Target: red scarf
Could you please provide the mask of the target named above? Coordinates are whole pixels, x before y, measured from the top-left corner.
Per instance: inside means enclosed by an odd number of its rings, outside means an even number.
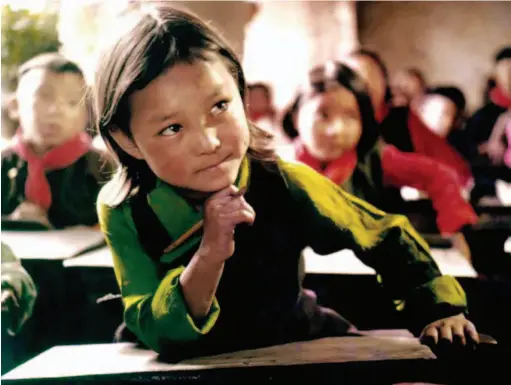
[[[375,110],[375,118],[377,122],[378,123],[382,123],[385,118],[388,114],[389,110],[389,107],[387,103],[385,102],[383,102],[379,108]]]
[[[498,106],[508,109],[511,109],[511,96],[508,95],[504,93],[501,88],[497,87],[494,87],[490,92],[490,98],[492,102]]]
[[[295,140],[295,147],[296,159],[314,169],[314,170],[328,178],[337,185],[341,185],[350,178],[357,164],[357,155],[355,149],[345,153],[335,160],[328,163],[326,167],[321,164],[323,163],[311,155],[300,140]]]
[[[461,185],[465,187],[472,177],[471,171],[469,165],[456,150],[452,148],[450,144],[443,138],[437,135],[429,129],[427,127],[416,114],[410,111],[408,121],[408,126],[413,146],[415,152],[425,155],[453,169],[457,174]]]
[[[61,145],[50,150],[42,156],[37,156],[23,140],[21,130],[18,130],[11,147],[20,157],[28,163],[28,175],[25,184],[25,195],[27,200],[36,204],[47,210],[51,207],[52,199],[51,189],[45,173],[48,171],[66,168],[74,163],[91,149],[91,137],[85,133],[81,133],[77,135]]]

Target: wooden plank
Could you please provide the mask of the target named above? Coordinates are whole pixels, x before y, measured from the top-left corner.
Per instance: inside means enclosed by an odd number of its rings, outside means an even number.
[[[417,339],[405,336],[401,337],[378,335],[374,336],[325,338],[318,340],[292,343],[283,345],[192,359],[173,364],[158,361],[158,353],[141,349],[130,343],[66,346],[54,347],[3,376],[1,380],[43,379],[135,373],[204,371],[214,369],[309,365],[316,364],[405,360],[434,360],[435,356],[430,349],[420,344]]]

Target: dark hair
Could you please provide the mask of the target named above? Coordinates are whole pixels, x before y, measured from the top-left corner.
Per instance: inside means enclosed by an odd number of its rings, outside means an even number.
[[[295,126],[295,122],[296,114],[299,108],[300,102],[300,95],[297,95],[293,100],[284,110],[281,123],[282,128],[284,132],[290,139],[294,139],[299,136],[298,132]]]
[[[462,91],[458,87],[452,86],[438,86],[427,91],[427,95],[438,95],[443,96],[451,100],[455,105],[457,109],[457,115],[461,115],[464,113],[466,105],[466,99]]]
[[[18,70],[18,81],[27,73],[35,69],[44,69],[56,73],[73,73],[78,75],[84,79],[84,75],[80,67],[74,62],[62,55],[56,52],[54,53],[44,53],[36,56],[30,59],[20,66]]]
[[[339,85],[349,91],[355,96],[360,113],[362,128],[362,134],[357,147],[357,154],[361,157],[365,156],[375,145],[379,137],[378,128],[371,100],[366,86],[362,78],[354,71],[349,67],[341,63],[332,61],[326,64],[315,67],[309,72],[308,81],[299,95],[293,104],[295,114],[304,100],[316,94],[320,94],[326,92],[332,83]],[[296,130],[293,121],[293,128]]]
[[[511,46],[509,46],[502,48],[495,56],[495,61],[496,63],[502,60],[509,59],[511,59]]]
[[[380,69],[383,75],[385,83],[385,87],[384,102],[390,102],[392,98],[392,95],[390,87],[389,76],[388,70],[380,55],[377,52],[362,48],[356,50],[351,52],[351,56],[364,56],[372,60]]]
[[[96,70],[96,77],[92,89],[94,104],[94,116],[97,129],[112,154],[117,160],[120,166],[114,179],[117,191],[112,191],[112,197],[106,200],[118,202],[135,191],[137,187],[150,189],[157,178],[144,160],[135,159],[121,149],[112,137],[111,131],[119,129],[131,139],[129,98],[135,91],[143,89],[152,81],[171,67],[179,63],[192,63],[197,60],[209,61],[214,55],[223,61],[236,81],[242,100],[245,101],[245,77],[239,60],[233,51],[218,33],[193,14],[171,7],[162,3],[157,3],[151,6],[144,5],[140,8],[131,10],[123,16],[133,16],[131,25],[101,54]],[[273,136],[249,123],[251,138],[248,154],[255,158],[269,160],[276,158],[271,143]]]

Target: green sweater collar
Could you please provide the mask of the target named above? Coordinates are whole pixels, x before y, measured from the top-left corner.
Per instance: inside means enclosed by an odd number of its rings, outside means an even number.
[[[150,192],[147,197],[149,205],[169,234],[173,241],[166,249],[161,261],[165,262],[169,262],[181,256],[195,246],[200,242],[200,230],[203,224],[203,208],[194,206],[180,194],[170,185],[158,179],[155,189]],[[242,161],[239,173],[235,183],[238,188],[248,187],[250,172],[250,164],[249,160],[246,156]]]

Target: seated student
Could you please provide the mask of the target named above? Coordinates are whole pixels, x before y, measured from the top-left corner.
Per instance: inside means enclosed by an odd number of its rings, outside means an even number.
[[[421,154],[437,161],[452,169],[456,174],[461,186],[468,189],[473,179],[469,163],[453,145],[454,144],[465,153],[463,146],[464,140],[460,127],[465,109],[465,99],[462,92],[458,88],[449,86],[442,86],[430,90],[410,107],[393,107],[381,125],[381,133],[386,142],[395,146],[401,151]]]
[[[511,168],[511,108],[499,117],[492,131],[492,133],[488,141],[487,154],[494,165],[500,165],[504,164],[506,167]]]
[[[381,123],[388,113],[391,103],[392,95],[390,87],[388,71],[383,61],[378,53],[365,49],[354,50],[348,57],[343,60],[349,67],[353,69],[361,76],[367,87],[371,100],[377,123]]]
[[[495,86],[490,92],[490,102],[474,113],[474,115],[468,120],[466,129],[469,137],[472,140],[479,146],[481,156],[485,154],[485,145],[491,134],[493,128],[499,116],[511,107],[511,47],[506,47],[499,51],[495,57],[495,74],[494,78],[495,82]]]
[[[435,342],[441,339],[456,344],[479,339],[474,325],[465,318],[466,296],[455,278],[441,275],[429,252],[428,247],[404,217],[387,214],[348,194],[333,183],[305,165],[287,163],[274,157],[267,134],[248,122],[244,108],[245,82],[240,62],[218,34],[197,17],[160,4],[133,12],[132,22],[101,54],[92,91],[98,129],[121,164],[117,175],[101,192],[98,207],[101,225],[112,252],[116,277],[122,293],[126,325],[148,346],[158,352],[181,355],[201,355],[223,350],[234,350],[349,333],[352,329],[333,311],[305,309],[298,272],[300,253],[308,245],[322,255],[349,247],[366,263],[378,271],[390,296],[400,302],[400,307],[409,317],[410,327]]]
[[[413,100],[423,95],[427,89],[425,77],[419,69],[415,68],[409,68],[397,72],[393,79],[391,87],[392,97],[392,105],[396,107],[399,106],[409,106]]]
[[[25,270],[10,248],[2,242],[1,247],[1,294],[2,316],[1,322],[2,326],[2,374],[12,369],[22,360],[23,352],[21,351],[23,347],[12,338],[18,334],[27,320],[31,317],[37,295],[37,291],[34,283],[31,277]]]
[[[49,53],[34,57],[21,66],[19,70],[16,97],[10,107],[12,115],[19,119],[19,129],[12,141],[2,153],[2,216],[15,221],[30,221],[40,223],[47,227],[61,228],[76,225],[94,225],[98,221],[95,206],[101,183],[109,172],[103,163],[100,152],[92,148],[90,136],[85,133],[89,113],[85,101],[85,81],[81,70],[76,64],[56,53]]]
[[[494,72],[495,87],[490,92],[490,102],[475,112],[467,122],[466,127],[467,141],[471,144],[474,149],[474,155],[470,162],[475,165],[480,166],[488,166],[492,165],[487,152],[489,138],[499,116],[511,107],[511,46],[502,49],[496,54]],[[472,199],[476,201],[485,196],[496,196],[495,183],[498,178],[493,172],[489,172],[483,168],[475,177],[475,184],[472,194]]]
[[[387,186],[401,187],[408,186],[427,192],[437,213],[437,226],[442,233],[463,240],[460,231],[466,226],[473,224],[477,221],[477,217],[470,205],[462,198],[459,182],[448,169],[431,159],[417,154],[403,153],[393,146],[383,143],[379,138],[378,126],[375,121],[372,106],[364,83],[358,75],[342,64],[330,62],[326,65],[315,68],[309,73],[309,82],[305,87],[301,96],[296,121],[300,139],[296,143],[296,158],[313,168],[358,197],[386,210],[398,211],[400,207],[392,207]],[[464,242],[458,242],[461,250],[469,258],[469,253]]]

